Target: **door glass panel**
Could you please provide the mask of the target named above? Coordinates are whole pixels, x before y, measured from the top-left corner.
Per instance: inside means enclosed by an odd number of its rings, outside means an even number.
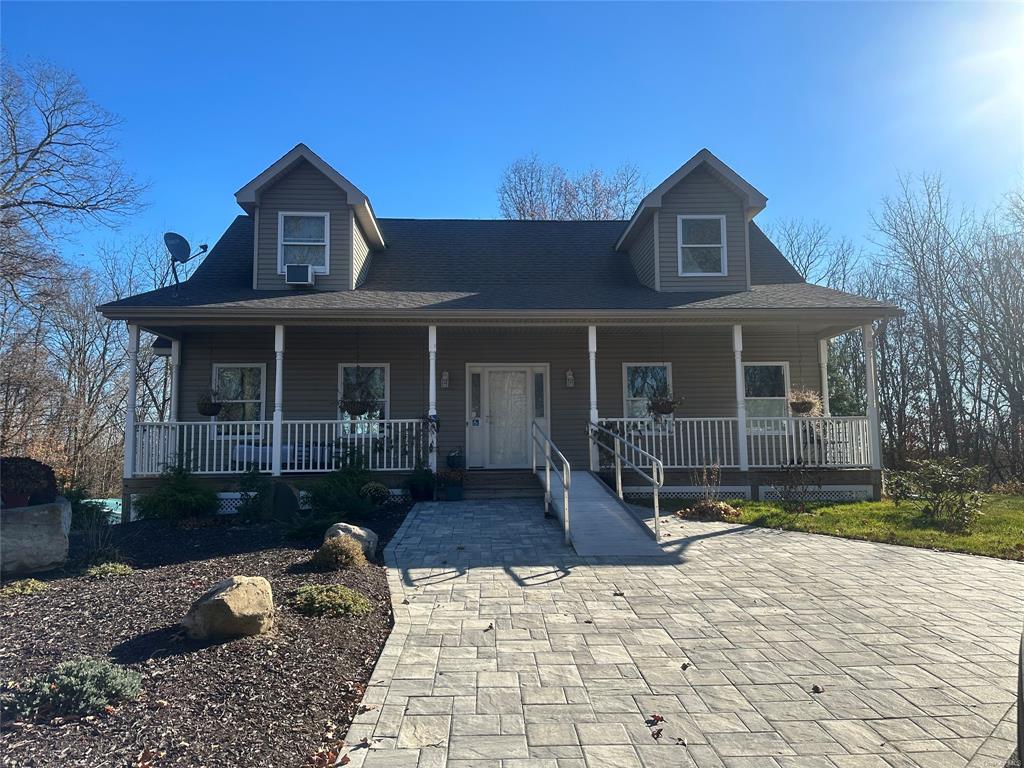
[[[544,372],[534,372],[534,417],[537,419],[544,419],[546,414],[545,389]]]
[[[471,376],[470,418],[479,418],[481,410],[481,373],[472,373]]]
[[[527,434],[526,425],[528,410],[528,380],[526,371],[506,371],[496,370],[488,372],[488,392],[490,415],[489,443],[490,455],[490,464],[494,466],[521,466],[527,463]]]

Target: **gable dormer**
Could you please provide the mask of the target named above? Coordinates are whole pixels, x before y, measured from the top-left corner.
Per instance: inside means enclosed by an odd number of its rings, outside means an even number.
[[[726,291],[747,290],[750,285],[749,247],[748,226],[753,217],[765,207],[767,198],[706,149],[702,149],[643,199],[616,245],[616,249],[628,253],[639,280],[650,288],[660,291]]]
[[[313,289],[327,291],[351,290],[358,285],[365,273],[373,251],[384,248],[384,241],[367,196],[305,145],[299,144],[236,193],[236,201],[254,220],[253,287],[258,290],[282,290],[291,287],[286,283],[285,269],[288,264],[307,264],[311,266],[314,280]]]

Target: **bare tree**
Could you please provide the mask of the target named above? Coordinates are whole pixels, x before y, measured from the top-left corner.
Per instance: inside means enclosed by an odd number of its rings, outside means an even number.
[[[570,176],[560,165],[543,163],[535,153],[516,160],[506,167],[497,191],[501,213],[506,219],[549,220],[603,220],[628,218],[645,194],[646,182],[636,165],[629,163],[622,164],[611,176],[598,169],[592,169]]]
[[[810,282],[842,290],[849,286],[859,257],[851,241],[844,237],[833,237],[829,228],[820,222],[797,219],[787,219],[773,222],[766,227],[766,233],[802,276]]]
[[[143,187],[129,174],[115,154],[117,145],[114,135],[121,121],[89,98],[74,74],[50,64],[30,61],[20,68],[5,66],[0,75],[0,112],[3,122],[0,149],[0,213],[27,232],[44,239],[59,237],[70,226],[93,222],[111,225],[139,210]]]

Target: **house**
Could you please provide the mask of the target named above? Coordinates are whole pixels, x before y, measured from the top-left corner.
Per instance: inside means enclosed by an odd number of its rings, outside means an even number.
[[[178,460],[227,489],[249,465],[272,475],[303,477],[332,470],[354,454],[395,484],[420,462],[436,467],[451,451],[462,448],[469,471],[529,469],[552,446],[578,471],[599,470],[619,454],[627,469],[663,462],[666,492],[694,493],[693,470],[716,463],[731,495],[771,496],[796,466],[810,473],[815,492],[832,497],[878,497],[881,471],[872,324],[900,312],[892,305],[806,283],[753,221],[766,205],[766,196],[704,148],[648,194],[628,221],[427,220],[379,217],[366,194],[301,143],[236,192],[242,210],[187,282],[101,305],[105,317],[129,323],[132,366],[126,429],[124,473],[126,497]],[[826,367],[828,340],[860,328],[866,353],[867,413],[855,416],[830,416]],[[135,417],[135,371],[140,329],[156,334],[169,349],[173,383],[169,422],[140,424]],[[788,394],[797,387],[818,390],[824,402],[821,416],[792,414]],[[678,401],[672,414],[651,416],[651,398]],[[643,476],[631,472],[626,481],[644,490]]]

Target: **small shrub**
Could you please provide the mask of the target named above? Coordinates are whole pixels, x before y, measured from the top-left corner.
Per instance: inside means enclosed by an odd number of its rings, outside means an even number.
[[[48,465],[36,460],[25,457],[1,457],[0,462],[0,480],[2,487],[0,494],[5,506],[12,506],[44,504],[54,501],[58,492],[53,469]]]
[[[143,519],[159,519],[177,521],[189,518],[213,517],[219,508],[219,502],[216,492],[209,487],[197,481],[185,467],[172,467],[162,473],[157,485],[140,496],[137,502],[138,516]]]
[[[297,519],[287,526],[285,533],[285,537],[291,540],[321,539],[325,530],[338,521],[333,517],[322,517],[309,515]]]
[[[72,510],[72,530],[80,535],[82,554],[79,560],[85,564],[96,564],[120,560],[120,553],[114,544],[114,530],[111,524],[111,513],[101,502],[89,499],[88,490],[81,488],[74,487],[63,489],[62,495],[70,501]]]
[[[105,579],[118,578],[130,575],[134,572],[133,568],[125,563],[115,562],[108,562],[91,566],[86,571],[86,576],[91,579]]]
[[[391,495],[390,491],[384,484],[374,481],[370,481],[362,486],[359,492],[360,497],[368,501],[376,507],[380,507],[386,504],[390,501]]]
[[[732,522],[738,520],[740,516],[739,511],[724,501],[713,499],[701,499],[689,507],[681,510],[677,513],[681,518],[705,521],[719,521]]]
[[[370,480],[369,473],[357,468],[346,468],[329,473],[319,480],[310,484],[306,489],[306,498],[313,518],[333,518],[333,522],[340,520],[351,521],[364,520],[372,514],[374,506],[370,501],[360,495],[360,491]]]
[[[54,715],[83,715],[96,714],[119,701],[137,699],[141,690],[141,678],[138,673],[118,666],[102,659],[85,658],[61,663],[52,671],[27,680],[19,686],[9,703],[10,709],[20,717],[30,717]]]
[[[436,477],[433,471],[428,467],[420,465],[405,479],[404,485],[413,501],[428,501],[433,500],[436,486]]]
[[[912,474],[912,481],[915,492],[926,503],[922,511],[926,520],[954,532],[965,533],[969,531],[981,511],[982,499],[979,488],[984,468],[968,466],[956,458],[951,457],[936,461],[923,461],[916,464]]]
[[[328,585],[307,585],[299,588],[293,598],[292,603],[296,610],[308,616],[343,616],[364,614],[371,610],[372,606],[369,600],[362,594],[343,585],[332,584]]]
[[[246,523],[261,522],[273,518],[274,485],[268,477],[260,473],[256,465],[250,464],[246,471],[239,479],[240,500],[237,509],[241,521]]]
[[[897,507],[903,502],[911,499],[915,497],[917,493],[912,472],[890,470],[885,473],[885,481],[884,485],[886,494],[893,502]]]
[[[356,539],[350,536],[336,536],[325,540],[310,560],[310,565],[318,570],[325,571],[339,570],[345,568],[366,566],[367,562],[361,545]]]
[[[7,598],[15,596],[32,595],[45,591],[49,588],[49,585],[36,579],[31,578],[12,582],[0,588],[0,597]]]

